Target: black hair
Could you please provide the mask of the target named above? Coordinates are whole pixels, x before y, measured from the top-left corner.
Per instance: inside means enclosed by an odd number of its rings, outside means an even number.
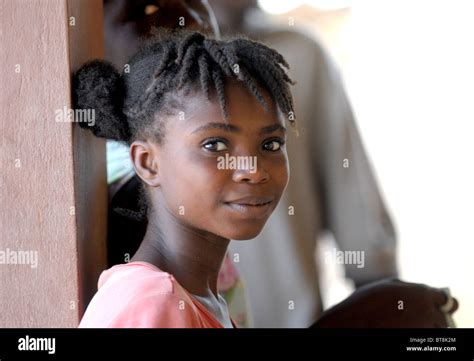
[[[184,96],[193,90],[202,91],[209,100],[213,85],[224,119],[228,119],[225,92],[225,80],[230,78],[242,82],[266,110],[268,106],[259,90],[259,86],[266,89],[281,111],[288,119],[290,124],[294,125],[293,101],[288,84],[294,84],[285,71],[289,66],[281,54],[264,44],[241,37],[224,41],[216,40],[197,32],[160,29],[129,61],[120,74],[112,64],[102,60],[93,60],[83,65],[73,76],[73,104],[76,109],[95,109],[95,119],[94,123],[78,122],[80,126],[91,130],[96,136],[123,142],[129,144],[136,139],[151,137],[160,142],[164,136],[164,123],[158,120],[164,115],[173,115],[177,109],[183,108]],[[136,210],[118,207],[113,210],[122,216],[139,221],[145,220],[148,207],[146,193],[142,183],[139,192],[139,202]]]
[[[281,112],[294,124],[293,101],[289,87],[293,83],[283,67],[290,69],[282,55],[275,50],[263,44],[242,37],[226,40],[216,40],[200,33],[182,30],[168,31],[162,30],[138,52],[132,58],[125,66],[121,76],[112,64],[101,60],[94,60],[83,65],[73,76],[73,101],[75,109],[95,109],[95,121],[93,126],[79,121],[80,126],[90,129],[97,136],[129,143],[136,139],[152,135],[159,142],[164,135],[162,122],[154,121],[164,114],[170,115],[182,106],[184,96],[192,90],[201,90],[209,100],[213,84],[224,119],[228,119],[224,87],[226,79],[233,78],[243,83],[266,110],[267,105],[258,87],[263,86],[269,93]]]

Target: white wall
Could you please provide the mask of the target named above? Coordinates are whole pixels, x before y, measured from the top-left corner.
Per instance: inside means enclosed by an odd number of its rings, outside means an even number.
[[[459,327],[474,327],[474,152],[474,42],[473,1],[419,1],[381,0],[375,1],[354,1],[351,19],[342,35],[349,56],[343,68],[346,84],[357,115],[362,134],[398,227],[400,238],[399,255],[402,277],[408,281],[421,282],[440,287],[449,286],[460,302],[460,308],[455,318]]]

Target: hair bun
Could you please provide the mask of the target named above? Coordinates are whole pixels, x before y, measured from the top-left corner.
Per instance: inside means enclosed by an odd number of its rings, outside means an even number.
[[[122,111],[124,92],[124,88],[123,81],[119,73],[112,64],[101,60],[93,60],[83,65],[73,76],[73,101],[75,109],[93,109],[95,118],[94,122],[89,123],[83,122],[78,122],[81,127],[91,130],[95,136],[121,141],[128,141],[130,137],[130,132],[126,117]]]

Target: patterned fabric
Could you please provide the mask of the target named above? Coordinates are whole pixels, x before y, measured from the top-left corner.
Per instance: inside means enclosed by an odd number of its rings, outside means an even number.
[[[218,277],[218,288],[219,292],[224,298],[228,304],[230,316],[239,328],[245,328],[249,327],[248,308],[248,302],[246,298],[244,284],[229,254],[227,254],[225,258]]]

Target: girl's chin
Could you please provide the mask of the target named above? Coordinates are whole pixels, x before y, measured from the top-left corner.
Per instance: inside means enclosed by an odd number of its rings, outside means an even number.
[[[218,226],[222,231],[221,235],[227,239],[236,240],[249,240],[258,236],[262,230],[275,207],[275,202],[271,203],[261,207],[243,206],[226,206],[224,214],[220,214],[216,219],[220,219]]]
[[[245,227],[239,226],[241,227],[235,227],[232,231],[228,232],[226,232],[226,236],[225,237],[232,240],[249,240],[254,238],[258,236],[262,230],[265,223],[263,221],[261,225],[257,225]]]

